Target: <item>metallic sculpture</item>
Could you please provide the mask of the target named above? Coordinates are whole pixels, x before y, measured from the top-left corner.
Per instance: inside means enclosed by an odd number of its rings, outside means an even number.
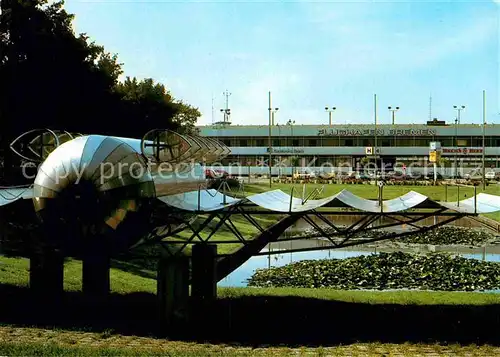
[[[69,251],[77,251],[88,237],[106,237],[117,250],[126,249],[133,246],[152,230],[150,219],[156,207],[163,205],[168,212],[179,210],[188,213],[212,212],[250,202],[264,209],[284,213],[306,213],[325,207],[348,208],[371,214],[402,212],[429,205],[437,209],[449,209],[462,213],[478,213],[500,211],[499,197],[483,194],[456,203],[436,202],[423,195],[412,191],[400,197],[384,201],[375,201],[364,199],[344,190],[332,196],[320,199],[301,199],[277,190],[249,196],[244,199],[238,199],[207,189],[203,166],[225,158],[231,152],[226,146],[216,140],[194,135],[183,135],[167,130],[153,130],[145,134],[142,139],[123,138],[110,136],[73,134],[68,132],[36,129],[22,135],[12,143],[12,150],[25,160],[41,162],[32,188],[13,187],[0,189],[0,207],[21,199],[32,199],[35,210],[42,222],[54,230],[55,243],[63,246]]]
[[[12,142],[11,149],[22,158],[30,162],[40,163],[32,188],[0,188],[0,205],[5,205],[21,198],[31,198],[36,212],[41,221],[54,231],[53,243],[64,248],[68,254],[79,250],[84,240],[91,236],[105,236],[112,240],[112,246],[126,249],[138,241],[152,228],[148,226],[153,207],[153,199],[165,196],[194,192],[207,187],[203,164],[211,163],[228,154],[230,150],[216,140],[180,134],[167,130],[153,130],[144,135],[143,140],[99,135],[84,135],[46,129],[37,129],[23,134]]]

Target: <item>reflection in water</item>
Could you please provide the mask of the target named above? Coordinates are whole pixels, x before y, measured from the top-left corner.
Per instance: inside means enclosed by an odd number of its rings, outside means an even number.
[[[324,217],[338,226],[349,226],[356,222],[358,222],[365,216],[359,215],[327,215]],[[482,228],[483,226],[478,221],[465,217],[464,218],[460,218],[446,225],[449,226],[458,226],[468,228]],[[416,225],[422,227],[435,225],[448,219],[450,217],[438,216],[431,216],[417,222]],[[311,228],[310,224],[300,218],[295,224],[290,227],[290,231],[302,231]],[[395,223],[393,219],[383,216],[375,221],[374,223],[369,225],[369,227],[375,227],[377,226]],[[409,230],[410,226],[405,224],[399,226],[395,226],[392,230],[404,231]],[[328,226],[325,223],[315,216],[309,217],[320,226],[324,227]],[[394,214],[393,217],[403,220],[407,220],[407,218]]]
[[[235,287],[243,287],[247,285],[245,280],[249,279],[256,269],[282,266],[294,262],[304,260],[331,259],[342,259],[364,255],[375,254],[381,252],[388,252],[402,249],[392,249],[368,248],[364,250],[359,247],[355,249],[344,248],[320,251],[297,252],[253,257],[246,262],[227,277],[219,282],[218,286]],[[467,258],[475,259],[493,262],[500,262],[500,253],[489,253],[489,247],[485,250],[483,247],[474,249],[466,249],[446,250],[446,251],[455,253]],[[496,246],[495,251],[499,250]]]
[[[375,254],[379,252],[391,252],[396,251],[415,252],[415,248],[411,249],[402,249],[398,247],[369,247],[361,245],[356,247],[315,251],[287,253],[262,256],[254,256],[218,284],[220,286],[243,287],[256,269],[282,266],[294,262],[304,260],[331,259],[342,259],[364,255]],[[493,262],[500,262],[500,245],[473,248],[444,246],[422,245],[417,250],[421,252],[441,251],[455,253],[467,258],[476,259]],[[304,239],[302,240],[280,242],[269,244],[263,251],[287,250],[326,246],[330,245],[330,241],[318,239]],[[347,215],[331,215],[326,217],[329,221],[333,222],[338,226],[349,226],[353,223],[360,220],[363,216]],[[446,226],[457,226],[469,228],[482,228],[483,226],[478,222],[469,218],[461,218]],[[300,232],[312,227],[305,221],[300,219],[284,233],[284,237],[289,236],[290,232]],[[445,217],[429,217],[417,223],[418,226],[427,226],[434,225],[446,219]],[[382,217],[372,225],[376,226],[395,222],[390,218]],[[390,229],[394,231],[405,231],[410,229],[409,225],[401,225]],[[318,225],[325,226],[324,222],[312,216]]]

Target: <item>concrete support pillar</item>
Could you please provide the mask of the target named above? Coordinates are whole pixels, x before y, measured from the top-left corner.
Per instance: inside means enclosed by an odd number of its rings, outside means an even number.
[[[45,297],[51,300],[61,298],[64,291],[64,257],[61,251],[51,248],[45,248],[31,252],[30,260],[29,285],[34,294]]]
[[[85,295],[99,298],[100,297],[106,297],[110,292],[110,255],[107,246],[104,242],[98,242],[94,239],[92,243],[90,240],[85,248],[82,264],[82,290]]]
[[[172,256],[168,257],[162,257],[159,261],[157,275],[157,294],[159,306],[159,322],[161,331],[164,332],[175,330],[181,327],[187,322],[188,318],[189,282],[189,258],[185,256]]]
[[[195,244],[192,250],[192,268],[191,291],[191,307],[190,312],[192,332],[199,336],[209,337],[213,332],[213,320],[217,318],[215,305],[217,294],[216,263],[217,249],[217,245]]]
[[[195,244],[192,249],[192,283],[191,294],[192,300],[196,303],[212,302],[216,299],[217,295],[216,261],[217,253],[217,246],[209,244]]]

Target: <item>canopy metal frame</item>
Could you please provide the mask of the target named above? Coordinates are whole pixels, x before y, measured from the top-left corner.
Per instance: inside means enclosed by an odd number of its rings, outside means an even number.
[[[244,246],[264,235],[269,236],[267,243],[301,240],[315,238],[324,238],[329,244],[320,247],[281,250],[274,252],[253,252],[253,255],[279,254],[302,251],[335,249],[387,240],[394,240],[416,234],[423,233],[455,221],[466,216],[474,216],[475,214],[451,211],[443,207],[420,209],[411,209],[407,211],[387,213],[383,212],[375,213],[356,210],[342,211],[330,209],[315,209],[310,211],[285,213],[268,211],[253,204],[242,203],[218,211],[197,215],[198,225],[192,222],[184,222],[183,232],[189,232],[189,238],[180,238],[178,234],[180,230],[170,231],[165,234],[151,237],[151,244],[158,241],[168,254],[173,255],[185,254],[188,246],[192,244],[239,244]],[[279,217],[278,222],[291,215],[308,223],[309,226],[315,230],[316,234],[307,236],[285,237],[269,235],[269,228],[264,228],[254,217],[258,215],[270,215],[275,215]],[[360,239],[359,236],[372,231],[400,226],[405,224],[411,226],[412,230],[388,233],[380,237],[364,238]],[[329,219],[327,215],[340,215],[338,214],[362,216],[349,226],[345,227],[337,225]],[[255,228],[256,234],[243,233],[232,220],[236,216],[244,218],[251,226]],[[217,239],[217,233],[223,229],[231,233],[237,239],[223,240]],[[437,222],[431,225],[419,226],[418,223],[430,217],[438,217]],[[387,219],[391,221],[384,224],[375,225],[376,220]],[[219,257],[229,256],[233,253],[221,253]],[[314,217],[323,224],[315,222]],[[176,209],[179,213],[183,211]]]

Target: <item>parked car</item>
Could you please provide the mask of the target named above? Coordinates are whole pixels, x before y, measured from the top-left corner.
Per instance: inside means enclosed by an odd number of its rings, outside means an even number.
[[[485,173],[485,178],[491,180],[495,179],[496,175],[494,171],[490,171]]]
[[[205,172],[205,176],[208,180],[208,178],[212,179],[223,178],[230,176],[229,175],[226,171],[219,169],[206,169]]]

